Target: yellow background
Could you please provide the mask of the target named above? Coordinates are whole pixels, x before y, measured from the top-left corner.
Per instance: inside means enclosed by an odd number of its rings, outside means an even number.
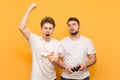
[[[0,5],[0,80],[29,80],[30,78],[31,66],[31,52],[28,43],[18,29],[18,26],[24,14],[29,6],[33,1],[36,3],[37,7],[34,11],[30,14],[27,26],[28,26],[31,31],[36,33],[37,34],[41,34],[39,24],[41,19],[46,16],[50,16],[54,18],[56,21],[56,29],[54,33],[53,37],[59,39],[59,40],[68,35],[66,23],[67,19],[71,16],[73,16],[79,18],[81,23],[81,34],[85,35],[86,36],[92,40],[95,46],[97,53],[97,63],[93,66],[89,68],[91,73],[91,80],[120,80],[120,1],[118,0],[1,0]],[[56,68],[59,76],[61,71],[59,68]]]

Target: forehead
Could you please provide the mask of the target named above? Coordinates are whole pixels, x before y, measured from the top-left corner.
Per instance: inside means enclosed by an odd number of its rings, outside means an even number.
[[[49,23],[45,23],[45,25],[44,23],[42,27],[44,27],[53,28],[53,24]]]
[[[69,21],[68,24],[74,24],[72,23],[77,24],[77,21]]]

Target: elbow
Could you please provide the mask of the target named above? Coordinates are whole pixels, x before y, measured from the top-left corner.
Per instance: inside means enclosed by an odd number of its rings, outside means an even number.
[[[93,58],[93,64],[96,64],[97,60],[96,55],[94,55]]]
[[[19,25],[18,29],[21,31],[25,30],[24,29],[23,27]]]
[[[96,63],[96,59],[94,63],[95,65]]]
[[[94,62],[95,65],[97,61],[95,57]]]

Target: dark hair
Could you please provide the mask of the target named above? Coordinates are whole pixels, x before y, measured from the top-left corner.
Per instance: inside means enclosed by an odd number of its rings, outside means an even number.
[[[67,25],[69,21],[76,21],[78,24],[79,26],[80,23],[78,19],[74,17],[70,17],[67,21]]]
[[[53,25],[53,28],[55,28],[55,22],[53,18],[51,17],[46,17],[42,19],[40,25],[41,25],[41,29],[45,23],[49,23]]]

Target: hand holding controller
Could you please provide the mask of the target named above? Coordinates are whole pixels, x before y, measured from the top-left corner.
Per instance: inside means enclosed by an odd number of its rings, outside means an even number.
[[[80,68],[82,66],[78,65],[80,66],[76,66],[71,69],[74,73],[76,71],[77,72]]]

